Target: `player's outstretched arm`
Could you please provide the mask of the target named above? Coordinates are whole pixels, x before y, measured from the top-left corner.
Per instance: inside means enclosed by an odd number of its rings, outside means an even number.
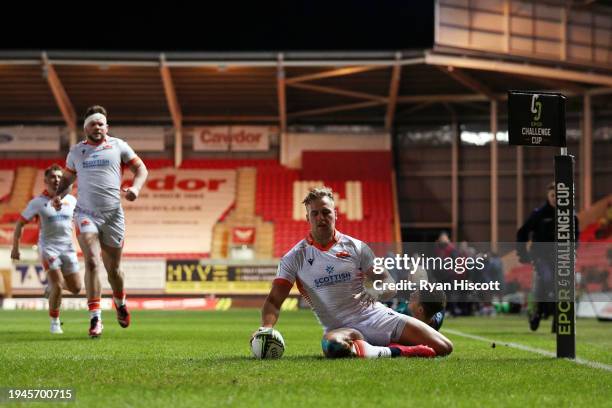
[[[61,208],[61,201],[64,196],[68,194],[71,190],[72,185],[76,179],[76,173],[69,171],[64,171],[57,190],[55,195],[52,200],[51,204],[58,212]]]
[[[144,185],[148,176],[148,170],[142,160],[137,160],[129,166],[130,169],[134,175],[134,179],[131,187],[124,189],[125,195],[127,200],[132,201],[136,200],[138,196],[140,191]]]
[[[76,181],[76,173],[68,171],[64,171],[57,190],[56,196],[62,198],[71,191],[72,184]]]
[[[282,284],[274,283],[266,299],[262,308],[262,327],[274,327],[279,317],[281,306],[290,293],[291,286]]]
[[[11,259],[18,260],[20,259],[20,240],[22,233],[23,226],[25,225],[23,219],[22,221],[21,219],[16,222],[15,229],[13,236],[13,242],[11,254]]]

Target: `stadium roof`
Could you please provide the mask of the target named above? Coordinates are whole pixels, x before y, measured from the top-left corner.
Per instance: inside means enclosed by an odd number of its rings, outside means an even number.
[[[464,117],[486,115],[491,100],[504,101],[507,89],[558,90],[569,96],[593,95],[593,109],[608,112],[612,107],[607,95],[612,94],[612,66],[519,58],[514,56],[436,47],[428,50],[387,52],[255,52],[233,53],[173,52],[23,51],[0,51],[0,123],[9,124],[62,123],[77,130],[80,117],[91,104],[101,104],[109,110],[113,123],[148,124],[165,124],[177,127],[206,123],[248,123],[277,124],[282,128],[293,125],[317,123],[362,124],[390,127],[453,113]],[[581,98],[570,99],[568,111],[580,106]]]

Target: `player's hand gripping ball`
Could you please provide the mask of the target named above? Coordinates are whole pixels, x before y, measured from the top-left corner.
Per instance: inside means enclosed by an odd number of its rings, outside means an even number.
[[[283,356],[285,348],[284,340],[280,332],[272,328],[260,327],[254,334],[250,341],[252,355],[258,359],[277,359]]]
[[[373,282],[365,278],[365,275],[361,273],[357,274],[362,280],[363,285],[359,293],[353,294],[353,298],[366,305],[371,305],[376,303],[382,296],[383,292],[374,288]]]

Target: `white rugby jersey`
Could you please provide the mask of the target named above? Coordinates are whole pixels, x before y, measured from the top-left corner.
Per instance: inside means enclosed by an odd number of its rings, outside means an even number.
[[[80,142],[71,148],[66,161],[66,170],[75,173],[78,179],[78,203],[79,207],[90,211],[114,209],[120,207],[121,199],[120,191],[122,179],[122,164],[130,165],[139,159],[130,146],[123,140],[108,136],[99,144],[95,145],[87,140]]]
[[[283,284],[292,286],[295,282],[302,295],[310,305],[325,331],[336,329],[366,319],[371,312],[379,307],[374,305],[367,306],[352,297],[363,288],[363,278],[358,274],[365,273],[373,264],[374,254],[366,244],[359,240],[335,231],[334,239],[324,248],[314,241],[311,235],[301,241],[286,254],[282,257],[274,284]]]
[[[44,247],[60,245],[72,244],[73,215],[77,200],[74,196],[67,194],[62,200],[62,207],[58,212],[52,205],[51,198],[46,190],[40,195],[32,199],[28,204],[26,208],[21,214],[21,219],[26,223],[30,221],[38,214],[40,221],[39,242],[39,246]]]

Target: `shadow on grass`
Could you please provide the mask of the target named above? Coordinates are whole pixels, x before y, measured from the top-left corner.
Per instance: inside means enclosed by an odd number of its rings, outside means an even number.
[[[280,359],[257,359],[249,355],[243,355],[241,356],[213,357],[203,358],[196,358],[199,360],[203,361],[228,362],[246,362],[250,361],[253,362],[266,364],[267,363],[272,363],[282,361],[291,361],[295,362],[314,361],[322,361],[327,360],[321,355],[301,355],[285,356]],[[196,360],[196,359],[186,359],[189,360]]]
[[[475,362],[479,364],[490,364],[495,365],[504,362],[510,363],[515,362],[546,362],[553,363],[565,360],[553,357],[536,354],[528,354],[523,356],[517,357],[500,357],[498,358],[493,356],[481,355],[472,358],[460,357],[454,358],[450,357],[446,358],[449,362],[451,360],[464,362],[469,361]]]
[[[534,356],[493,358],[477,358],[471,359],[447,357],[443,357],[431,359],[423,358],[398,358],[392,360],[399,361],[405,360],[407,364],[411,362],[429,363],[433,366],[441,363],[452,364],[464,364],[467,360],[483,367],[490,367],[494,368],[503,363],[515,364],[526,364],[542,366],[557,366],[561,360],[550,357],[535,355]],[[310,362],[324,362],[327,364],[334,364],[351,360],[360,361],[361,359],[354,358],[328,359],[321,355],[301,355],[297,356],[290,356],[275,360],[258,360],[250,356],[238,356],[187,359],[191,361],[213,361],[217,363],[250,362],[257,364],[274,364],[278,362],[291,362],[295,363]],[[368,362],[373,360],[364,360]]]
[[[79,335],[53,335],[49,333],[46,335],[37,333],[36,336],[32,336],[32,332],[17,332],[7,333],[9,332],[0,334],[0,343],[11,344],[19,343],[20,344],[28,343],[51,342],[81,341],[85,342],[100,341],[104,341],[101,339],[90,339],[87,334]]]
[[[547,331],[540,331],[536,332],[526,331],[523,332],[511,331],[461,331],[464,333],[483,337],[502,336],[521,336],[544,337],[550,337],[551,339],[556,335]],[[452,333],[447,333],[450,337],[456,336]],[[460,335],[456,335],[459,337],[461,337]]]

